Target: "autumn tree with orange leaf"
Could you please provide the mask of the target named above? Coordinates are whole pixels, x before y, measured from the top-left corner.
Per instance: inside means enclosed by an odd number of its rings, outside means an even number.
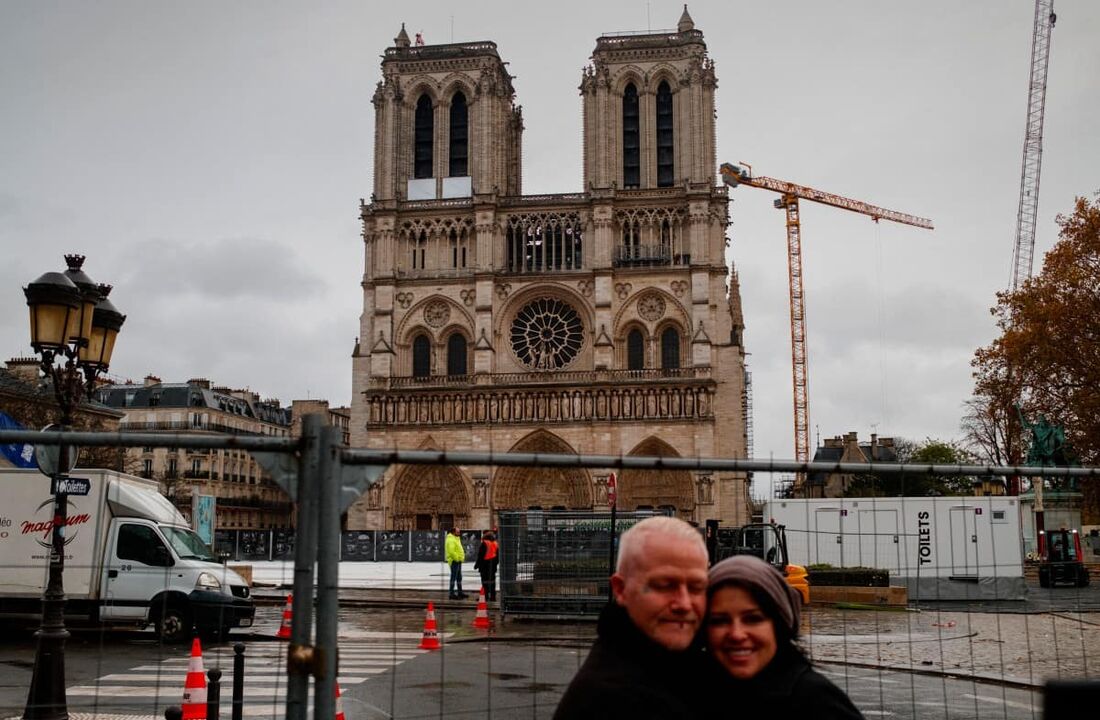
[[[1072,214],[1057,216],[1061,237],[1045,257],[1041,273],[1025,282],[1017,291],[1000,293],[992,311],[1002,335],[976,352],[973,362],[976,389],[962,426],[972,444],[987,460],[1001,464],[1019,464],[1028,452],[1012,403],[1019,402],[1027,418],[1043,416],[1065,428],[1066,438],[1083,466],[1100,466],[1100,193],[1093,203],[1078,197]],[[1085,497],[1085,515],[1095,523],[1100,517],[1100,483],[1092,479],[1080,483]]]

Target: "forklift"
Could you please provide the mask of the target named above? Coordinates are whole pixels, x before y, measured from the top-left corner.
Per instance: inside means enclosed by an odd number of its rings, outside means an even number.
[[[789,584],[799,592],[804,606],[810,603],[810,591],[807,572],[804,567],[789,563],[785,530],[785,526],[772,523],[752,523],[737,527],[720,527],[716,521],[707,521],[707,532],[706,536],[708,551],[712,564],[734,555],[753,555],[763,560],[781,572]]]
[[[1049,588],[1062,584],[1077,587],[1086,587],[1089,583],[1089,574],[1082,560],[1082,548],[1078,530],[1061,529],[1049,531],[1039,530],[1038,548],[1039,562],[1038,576],[1040,587]]]

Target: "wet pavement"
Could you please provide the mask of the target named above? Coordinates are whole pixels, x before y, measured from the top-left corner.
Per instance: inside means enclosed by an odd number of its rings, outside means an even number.
[[[1054,678],[1100,678],[1100,578],[1087,588],[1043,589],[1031,582],[1025,601],[940,602],[926,603],[899,610],[866,610],[812,605],[804,610],[803,645],[814,660],[927,673],[965,676],[1021,686],[1035,686]],[[443,567],[432,564],[398,563],[391,564],[343,563],[341,567],[341,619],[370,628],[416,631],[422,628],[423,612],[429,600],[435,602],[442,630],[453,633],[455,642],[478,636],[470,625],[475,609],[474,599],[458,602],[446,600]],[[593,622],[515,621],[507,618],[494,626],[492,638],[520,642],[533,639],[587,649],[595,635]],[[257,588],[257,598],[277,602],[285,589]],[[285,566],[270,563],[261,573],[272,581],[285,573]]]

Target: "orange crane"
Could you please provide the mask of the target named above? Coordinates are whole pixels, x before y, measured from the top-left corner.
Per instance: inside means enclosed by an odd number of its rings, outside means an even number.
[[[804,199],[867,215],[877,222],[881,219],[928,229],[934,229],[931,220],[894,211],[852,199],[769,177],[753,176],[749,165],[742,163],[743,167],[724,162],[720,168],[722,179],[730,188],[745,185],[773,191],[782,195],[774,201],[775,207],[786,212],[792,351],[795,459],[801,462],[809,462],[809,425],[805,310],[799,212],[799,199]]]

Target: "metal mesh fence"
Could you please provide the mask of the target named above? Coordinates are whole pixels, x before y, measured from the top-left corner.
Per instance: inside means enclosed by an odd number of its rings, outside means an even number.
[[[501,548],[501,609],[504,614],[519,617],[543,616],[561,618],[596,617],[609,598],[609,576],[613,570],[614,556],[610,548],[612,521],[611,512],[529,510],[531,511],[498,511]],[[615,523],[616,536],[644,518],[654,516],[653,512],[618,512]]]
[[[886,589],[903,588],[900,602],[874,595],[883,588],[845,586],[826,600],[825,585],[813,585],[815,597],[803,614],[801,645],[820,671],[849,695],[865,717],[1032,720],[1042,716],[1043,684],[1050,680],[1100,679],[1100,590],[1090,536],[1083,537],[1081,556],[1094,576],[1091,585],[1040,586],[1038,568],[1018,539],[1029,531],[998,515],[1003,498],[936,498],[943,508],[921,506],[927,499],[865,498],[814,504],[796,501],[765,508],[765,518],[784,524],[790,563],[847,570],[866,566],[888,574]],[[370,718],[548,718],[595,640],[595,624],[577,618],[593,616],[606,600],[609,562],[608,514],[519,511],[499,515],[501,574],[500,603],[488,603],[489,628],[476,627],[477,602],[448,600],[448,567],[439,559],[440,531],[349,531],[339,535],[337,582],[336,644],[312,633],[309,642],[328,657],[340,656],[336,675],[347,720]],[[251,571],[256,614],[252,627],[234,629],[228,638],[208,637],[203,642],[204,669],[223,670],[221,716],[230,717],[234,643],[246,645],[241,716],[252,718],[284,718],[290,693],[286,645],[277,639],[287,611],[296,619],[313,611],[311,592],[287,602],[297,571],[295,556],[303,541],[294,532],[262,531],[219,533],[214,546]],[[71,717],[163,718],[166,707],[180,704],[191,660],[189,645],[162,644],[143,623],[79,623],[80,599],[71,593],[65,681]],[[23,619],[7,628],[0,649],[0,718],[22,714],[35,646],[35,589],[29,590]],[[747,551],[769,557],[769,540],[730,533],[728,527],[717,532],[718,555]],[[440,650],[422,650],[428,602],[433,603]],[[467,531],[466,589],[476,589],[478,581],[472,566],[478,531]],[[23,530],[11,507],[0,507],[0,536]],[[74,559],[66,568],[66,581],[105,570]],[[619,533],[645,514],[619,513]],[[11,578],[29,567],[8,561],[0,573]],[[1093,704],[1078,699],[1074,717],[1086,717]],[[45,577],[45,554],[29,566]],[[319,579],[310,590],[319,596],[325,585]],[[1004,539],[1005,521],[1014,541]]]

